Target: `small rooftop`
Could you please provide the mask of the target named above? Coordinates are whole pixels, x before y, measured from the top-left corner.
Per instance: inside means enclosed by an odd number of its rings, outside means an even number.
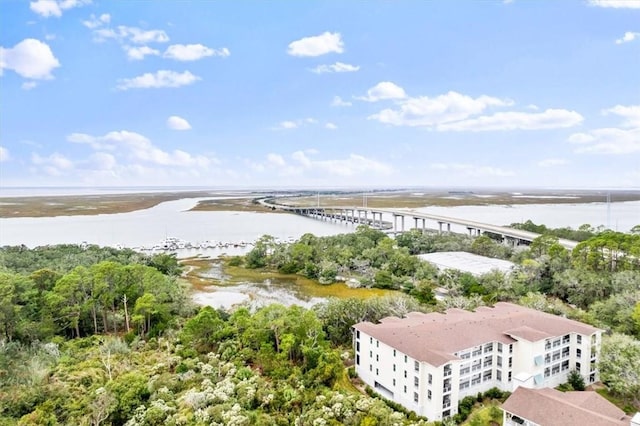
[[[470,273],[477,276],[496,270],[505,273],[511,272],[515,264],[509,261],[482,256],[466,252],[440,252],[417,255],[420,259],[428,262],[434,265],[441,270],[452,269]]]
[[[630,426],[632,417],[627,416],[624,412],[595,392],[561,392],[551,388],[533,389],[518,387],[502,406],[503,410],[524,419],[546,426]]]

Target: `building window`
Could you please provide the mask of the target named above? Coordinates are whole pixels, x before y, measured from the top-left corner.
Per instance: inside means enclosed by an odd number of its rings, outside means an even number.
[[[418,377],[414,377],[414,385],[415,387],[419,387],[419,379]]]
[[[372,370],[372,366],[370,363],[369,367],[370,373]]]
[[[576,356],[577,358],[581,358],[581,349],[577,348],[579,349],[576,349]]]
[[[566,360],[562,362],[561,367],[561,371],[565,371],[569,369],[569,360]]]
[[[430,372],[428,375],[428,384],[430,384],[431,386],[432,382],[432,375]]]
[[[575,368],[579,373],[581,370],[581,363],[577,362],[576,361]]]
[[[376,347],[379,347],[379,341],[376,341]]]
[[[492,379],[492,370],[488,370],[483,373],[483,381],[487,381]]]
[[[499,370],[497,370],[496,373],[496,379],[497,381],[501,381],[502,379],[502,372]]]
[[[416,402],[417,404],[418,400],[418,393],[414,392],[414,402]]]
[[[511,382],[512,378],[512,373],[510,370],[508,373],[508,382]]]
[[[567,344],[570,343],[570,335],[568,334],[564,336],[563,335],[562,342],[563,344]]]
[[[509,344],[509,352],[510,354],[513,353],[513,344]]]
[[[450,410],[447,410],[443,411],[443,418],[444,418],[450,417]]]
[[[502,367],[502,358],[503,357],[499,356],[497,358],[497,366]]]
[[[360,355],[356,355],[356,364],[359,365],[360,365]]]
[[[404,358],[404,362],[406,363],[408,359],[407,355],[405,355]]]
[[[393,370],[395,373],[396,369],[396,364],[393,364]]]
[[[376,361],[379,361],[379,356],[380,355],[376,354]]]
[[[408,371],[404,370],[404,378],[407,378],[407,372]]]
[[[379,374],[379,371],[377,367],[376,369],[376,376],[380,375]]]
[[[370,344],[374,343],[373,342],[373,338],[371,336],[370,338]]]
[[[544,371],[544,377],[550,377],[550,368],[548,367],[546,367]]]
[[[502,343],[499,342],[497,345],[497,352],[502,353],[503,347]]]
[[[406,395],[407,391],[407,386],[405,385],[403,389],[403,390]]]
[[[418,361],[414,361],[414,370],[415,372],[419,372],[419,363]]]
[[[508,362],[508,367],[511,368],[513,363],[512,361],[512,357],[509,357]]]
[[[470,383],[468,379],[467,380],[460,382],[459,389],[462,390],[470,387]]]
[[[492,351],[493,349],[493,343],[487,343],[489,344],[485,344],[484,349],[484,353],[487,353]]]
[[[393,353],[394,358],[396,355],[396,351],[394,348]]]
[[[393,382],[393,386],[396,386],[396,380],[394,377]]]
[[[371,350],[369,353],[371,359],[372,357],[373,359],[373,354]]]
[[[432,394],[431,390],[428,390],[427,393],[427,399],[430,400],[432,399]]]
[[[582,337],[581,335],[577,335],[577,344],[581,344],[582,342]]]
[[[356,338],[360,338],[360,331],[358,330],[356,330]]]

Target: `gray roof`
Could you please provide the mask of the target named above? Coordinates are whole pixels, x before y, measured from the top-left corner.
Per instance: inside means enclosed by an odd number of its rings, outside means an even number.
[[[505,273],[509,273],[514,268],[515,264],[509,261],[482,256],[466,252],[438,252],[418,255],[419,258],[432,264],[442,270],[449,269],[453,269],[458,270],[476,275],[481,275],[496,270]]]

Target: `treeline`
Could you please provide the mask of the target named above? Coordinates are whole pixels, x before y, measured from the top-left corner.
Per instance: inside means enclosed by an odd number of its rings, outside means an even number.
[[[542,224],[536,224],[530,220],[523,223],[513,223],[507,226],[517,229],[536,233],[544,235],[551,235],[559,238],[577,241],[584,241],[595,236],[605,229],[599,228],[597,229],[588,224],[583,224],[575,230],[570,227],[550,228]]]
[[[180,328],[173,328],[156,337],[144,339],[137,337],[129,343],[116,335],[95,336],[44,344],[23,345],[17,342],[0,344],[0,424],[17,425],[45,424],[180,425],[222,424],[227,425],[280,425],[301,424],[324,425],[335,424],[354,425],[427,425],[414,415],[395,411],[379,399],[370,397],[355,389],[349,380],[346,366],[353,362],[350,350],[350,338],[341,338],[349,347],[338,346],[328,337],[336,327],[364,318],[374,321],[389,315],[403,315],[415,307],[410,299],[401,297],[362,302],[354,300],[330,301],[315,310],[273,304],[253,312],[241,307],[230,313],[203,307]]]
[[[53,336],[76,337],[105,333],[157,334],[171,323],[174,315],[188,313],[190,306],[186,290],[173,275],[180,271],[175,256],[163,255],[149,257],[140,255],[130,250],[119,250],[94,246],[84,248],[73,245],[62,245],[32,249],[21,247],[3,247],[0,251],[0,336],[7,341],[18,340],[22,342],[47,341]]]

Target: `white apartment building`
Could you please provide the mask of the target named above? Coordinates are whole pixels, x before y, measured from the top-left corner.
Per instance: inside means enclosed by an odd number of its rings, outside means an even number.
[[[530,388],[554,387],[566,381],[569,371],[575,369],[590,383],[599,380],[596,362],[598,358],[602,331],[586,324],[501,301],[493,307],[480,307],[474,312],[451,308],[444,313],[410,313],[405,318],[387,317],[378,324],[363,322],[354,325],[355,368],[360,378],[378,393],[431,420],[439,420],[457,413],[458,401],[466,396],[483,392],[493,387],[511,392],[519,386]]]

